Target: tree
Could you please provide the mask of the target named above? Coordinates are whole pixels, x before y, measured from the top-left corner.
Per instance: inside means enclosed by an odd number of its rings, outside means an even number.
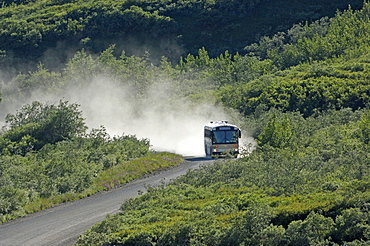
[[[341,215],[337,216],[335,221],[337,229],[333,237],[337,240],[341,242],[349,242],[353,241],[357,239],[361,239],[366,240],[366,231],[370,231],[369,219],[370,221],[370,213],[367,211],[363,211],[359,208],[350,208],[342,211]]]
[[[304,221],[299,220],[291,222],[288,227],[286,231],[286,236],[288,240],[287,245],[324,245],[325,240],[329,237],[330,233],[334,230],[334,226],[335,224],[333,220],[315,212],[311,212]]]
[[[257,143],[261,146],[268,144],[272,146],[277,148],[281,148],[286,147],[289,143],[292,136],[292,126],[288,117],[286,115],[284,118],[280,119],[274,114],[267,124],[267,126],[263,129],[261,134],[258,136]]]
[[[60,141],[84,134],[87,128],[82,117],[82,112],[78,110],[79,105],[75,104],[69,104],[68,101],[64,101],[60,100],[59,105],[50,105],[35,101],[31,104],[25,105],[15,114],[8,114],[6,117],[6,125],[4,128],[5,132],[3,138],[8,139],[13,142],[18,143],[18,146],[32,145],[32,149],[36,151],[48,143],[52,144]],[[28,138],[30,143],[24,143]]]
[[[370,142],[370,110],[369,110],[363,114],[361,119],[358,124],[359,124],[360,137],[364,142],[365,144],[369,144]]]

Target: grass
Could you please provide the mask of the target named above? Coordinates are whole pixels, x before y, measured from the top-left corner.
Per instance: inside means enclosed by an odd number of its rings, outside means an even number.
[[[184,160],[181,156],[169,153],[152,153],[147,156],[121,163],[98,174],[91,186],[81,193],[70,193],[57,195],[47,198],[40,198],[33,201],[25,206],[23,212],[5,219],[8,220],[13,219],[46,209],[67,202],[76,200],[93,195],[99,192],[115,188],[119,185],[124,184],[148,174],[151,174],[180,164]]]

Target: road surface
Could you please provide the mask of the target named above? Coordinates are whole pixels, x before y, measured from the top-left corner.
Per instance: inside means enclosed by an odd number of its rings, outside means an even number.
[[[0,225],[0,246],[28,246],[35,245],[39,246],[48,245],[58,246],[73,245],[81,234],[98,222],[104,219],[107,214],[112,214],[118,212],[122,203],[129,198],[138,196],[138,191],[145,191],[144,185],[157,186],[186,173],[190,169],[197,169],[202,165],[212,163],[213,159],[201,158],[193,158],[189,157],[181,165],[159,173],[133,181],[119,188],[97,194],[90,197],[67,203],[14,220]]]

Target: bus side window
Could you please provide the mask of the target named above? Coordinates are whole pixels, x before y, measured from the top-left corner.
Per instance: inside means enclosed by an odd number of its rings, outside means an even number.
[[[211,136],[211,131],[209,130],[205,130],[205,135],[203,136],[210,138]]]

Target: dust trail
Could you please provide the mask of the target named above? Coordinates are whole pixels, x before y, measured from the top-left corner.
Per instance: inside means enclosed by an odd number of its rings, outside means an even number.
[[[67,94],[66,99],[80,104],[87,124],[91,128],[97,128],[101,125],[104,125],[110,135],[115,135],[130,134],[135,135],[139,138],[148,138],[154,150],[159,151],[167,151],[188,156],[204,156],[203,135],[203,126],[211,120],[224,119],[228,119],[227,115],[222,108],[213,106],[208,104],[201,104],[195,105],[183,98],[174,96],[168,83],[156,83],[149,89],[144,98],[138,99],[134,99],[131,95],[133,90],[128,86],[117,85],[117,83],[105,77],[98,77],[88,85],[75,89],[70,89]]]
[[[221,120],[230,120],[236,117],[220,107],[215,106],[211,103],[195,103],[187,99],[173,88],[173,82],[159,79],[150,86],[144,94],[138,98],[129,82],[124,83],[115,81],[105,76],[96,76],[93,80],[86,83],[79,83],[72,85],[60,94],[56,95],[37,90],[33,91],[26,100],[8,102],[5,100],[0,104],[2,121],[7,113],[13,113],[24,105],[36,100],[46,103],[58,104],[60,99],[79,104],[89,130],[103,126],[111,136],[131,135],[135,135],[139,138],[148,138],[153,149],[157,151],[166,151],[188,156],[204,156],[203,126],[210,121]]]

